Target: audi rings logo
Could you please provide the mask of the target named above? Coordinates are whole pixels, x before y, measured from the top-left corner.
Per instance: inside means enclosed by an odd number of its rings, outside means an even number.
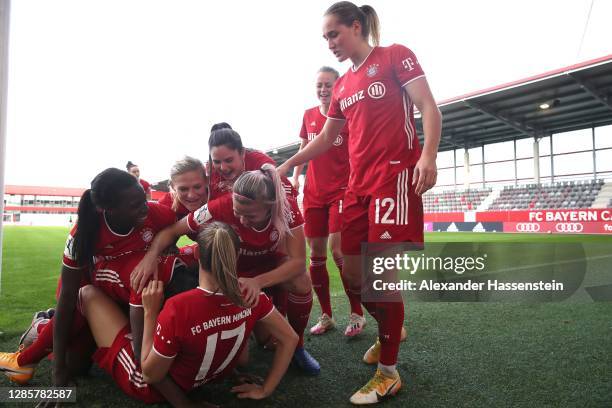
[[[583,224],[579,223],[556,223],[555,228],[557,232],[572,233],[578,233],[582,232],[584,228]]]
[[[516,230],[519,232],[539,232],[540,230],[540,226],[539,224],[531,223],[519,223],[517,224],[516,225]]]
[[[379,99],[385,96],[386,90],[385,85],[381,82],[376,82],[370,84],[367,90],[369,96],[374,99]]]

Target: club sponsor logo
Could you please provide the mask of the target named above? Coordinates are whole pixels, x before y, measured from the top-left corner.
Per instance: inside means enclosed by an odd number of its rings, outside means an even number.
[[[584,225],[580,223],[557,223],[555,226],[555,230],[558,232],[574,233],[578,233],[583,231],[584,229]]]
[[[340,100],[340,107],[342,111],[343,111],[357,102],[364,99],[364,90],[360,90],[348,97]]]
[[[383,240],[388,240],[392,239],[392,237],[388,231],[386,231],[382,234],[381,234],[379,238]]]
[[[340,135],[338,135],[333,144],[333,145],[337,147],[342,145],[343,141],[343,137]]]
[[[385,85],[381,82],[377,81],[369,85],[368,89],[367,91],[369,96],[374,99],[380,99],[385,96],[386,90]]]
[[[516,231],[521,232],[539,232],[540,230],[540,225],[535,223],[520,223],[516,224]]]

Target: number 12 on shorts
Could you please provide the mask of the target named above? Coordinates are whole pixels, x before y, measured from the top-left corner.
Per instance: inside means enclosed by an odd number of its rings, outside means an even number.
[[[243,342],[244,338],[246,321],[242,323],[242,324],[234,329],[221,331],[221,340],[224,340],[236,337],[234,345],[223,362],[214,373],[214,375],[218,374],[223,371],[234,358]],[[208,336],[206,340],[206,347],[205,354],[200,369],[196,378],[196,382],[204,381],[205,380],[214,358],[219,336],[219,331]]]
[[[383,199],[377,198],[375,201],[375,224],[395,224],[395,219],[390,216],[395,208],[395,202],[393,198],[388,197]],[[385,211],[382,217],[380,217],[381,209]]]

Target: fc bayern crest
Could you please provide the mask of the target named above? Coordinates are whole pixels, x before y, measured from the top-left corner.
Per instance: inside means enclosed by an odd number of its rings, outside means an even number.
[[[278,240],[279,236],[279,234],[277,230],[273,230],[270,235],[270,239],[272,242],[276,242]]]
[[[333,143],[333,145],[337,147],[342,145],[343,141],[343,139],[342,135],[339,134]]]
[[[372,64],[367,68],[366,75],[371,78],[372,77],[373,77],[378,73],[379,65],[377,64]]]
[[[144,242],[148,243],[152,241],[154,236],[154,235],[153,231],[149,228],[144,228],[141,233],[142,238]]]

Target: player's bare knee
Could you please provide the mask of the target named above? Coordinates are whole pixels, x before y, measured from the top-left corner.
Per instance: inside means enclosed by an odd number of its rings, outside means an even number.
[[[88,310],[93,302],[95,302],[96,297],[98,297],[101,291],[93,285],[89,284],[80,288],[77,307],[83,315],[86,315]]]
[[[305,294],[309,292],[312,288],[312,284],[311,279],[309,274],[304,273],[292,279],[284,285],[283,284],[284,288],[290,292],[295,293]]]

